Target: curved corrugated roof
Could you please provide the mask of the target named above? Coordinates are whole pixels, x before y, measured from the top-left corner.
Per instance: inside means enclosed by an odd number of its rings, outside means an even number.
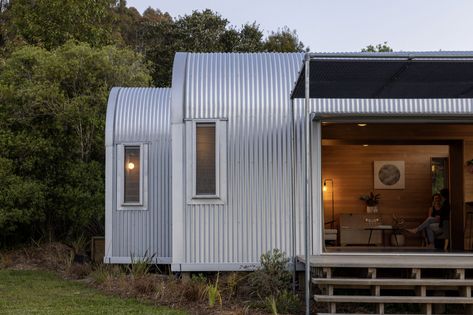
[[[107,122],[107,135],[112,131],[113,139],[107,139],[107,142],[113,141],[113,143],[128,142],[138,142],[153,141],[157,140],[161,137],[170,137],[170,100],[171,88],[114,88],[111,93],[108,105]]]
[[[287,106],[290,102],[289,95],[301,68],[304,55],[303,53],[188,53],[185,74],[185,118],[220,118],[230,116],[230,111],[237,112],[246,108],[246,110],[270,106]]]

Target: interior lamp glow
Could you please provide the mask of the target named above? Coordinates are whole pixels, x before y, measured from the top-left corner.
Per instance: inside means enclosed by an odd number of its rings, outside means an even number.
[[[127,168],[130,170],[133,170],[135,167],[134,163],[130,162],[127,164]]]
[[[324,179],[323,184],[323,191],[326,192],[327,190],[327,182],[330,182],[331,184],[331,206],[332,204],[331,211],[331,221],[327,222],[324,223],[326,224],[330,224],[332,229],[335,227],[335,221],[334,202],[335,202],[334,197],[334,180],[332,179]]]
[[[364,127],[368,125],[365,123],[358,123],[357,125],[360,127]]]

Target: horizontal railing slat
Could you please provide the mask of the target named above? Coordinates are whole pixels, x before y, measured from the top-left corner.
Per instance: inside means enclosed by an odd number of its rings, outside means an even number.
[[[374,279],[368,278],[313,278],[312,280],[314,284],[325,285],[331,284],[334,285],[371,285],[394,286],[415,286],[419,285],[432,286],[468,286],[473,285],[473,280],[447,279],[420,279],[378,278]]]
[[[426,297],[414,296],[361,296],[339,295],[315,295],[313,299],[317,302],[326,302],[349,303],[410,303],[421,304],[425,303],[434,304],[473,304],[473,298],[469,297],[453,297],[431,296]]]

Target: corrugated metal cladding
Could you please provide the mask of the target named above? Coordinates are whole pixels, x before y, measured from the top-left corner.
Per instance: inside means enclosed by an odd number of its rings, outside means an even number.
[[[473,115],[473,99],[313,99],[310,103],[310,110],[315,113],[319,114],[348,115],[375,115],[424,116],[432,115],[439,116]]]
[[[273,248],[279,248],[292,255],[292,210],[291,165],[291,108],[290,93],[302,64],[303,54],[265,53],[261,54],[189,54],[187,60],[185,89],[185,119],[228,118],[227,131],[227,202],[223,205],[187,205],[185,211],[185,255],[186,263],[249,263],[258,262],[261,254]],[[302,228],[302,220],[297,218],[298,222]]]
[[[113,257],[138,257],[146,254],[150,256],[154,254],[160,258],[171,258],[171,146],[170,123],[170,88],[121,88],[118,93],[115,112],[114,127],[114,154],[116,154],[116,145],[127,143],[148,143],[148,210],[117,210],[116,188],[114,190],[112,252]],[[116,174],[113,186],[116,187]]]
[[[210,264],[229,263],[251,263],[259,261],[260,255],[269,249],[278,248],[290,254],[304,254],[304,219],[303,214],[304,192],[304,166],[305,151],[303,143],[304,128],[303,109],[304,100],[294,100],[295,134],[295,192],[291,188],[291,107],[290,94],[302,65],[304,54],[188,54],[186,67],[184,115],[187,120],[221,118],[228,119],[227,132],[227,193],[228,199],[225,205],[185,205],[185,263],[206,263]],[[333,99],[317,99],[310,102],[310,111],[321,114],[358,115],[378,114],[393,115],[461,115],[473,113],[472,100],[460,99],[435,100]],[[292,197],[295,204],[294,215],[292,211]],[[320,228],[313,226],[313,232]]]

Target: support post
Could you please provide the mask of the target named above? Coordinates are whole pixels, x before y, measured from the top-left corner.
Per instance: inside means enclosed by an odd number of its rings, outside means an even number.
[[[304,218],[305,228],[305,297],[306,315],[310,315],[310,304],[311,299],[310,294],[310,287],[311,283],[310,274],[309,239],[310,225],[309,218],[311,189],[310,186],[310,157],[311,153],[310,146],[310,117],[309,113],[310,91],[310,55],[307,53],[304,60],[305,64],[305,104],[304,108],[305,128],[305,164],[304,162],[305,175],[304,212],[305,212]]]
[[[296,201],[295,203],[296,198],[295,193],[296,195],[295,182],[296,162],[295,139],[296,135],[295,118],[294,100],[291,98],[291,129],[292,133],[291,138],[291,182],[292,210],[291,214],[292,218],[292,226],[291,224],[292,232],[292,249],[293,271],[293,282],[292,286],[293,294],[297,293],[296,292],[296,268],[297,264],[296,249],[297,244],[296,237]]]

